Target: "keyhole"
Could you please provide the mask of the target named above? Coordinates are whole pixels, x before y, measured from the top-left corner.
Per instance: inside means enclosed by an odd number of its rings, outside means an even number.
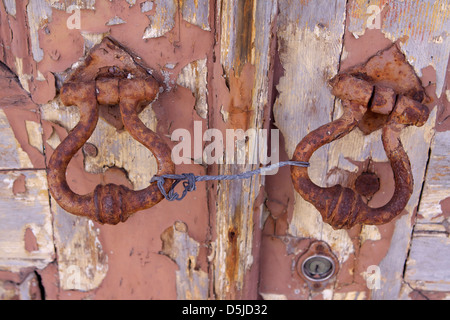
[[[322,281],[327,279],[333,274],[334,270],[334,264],[332,260],[325,256],[320,256],[312,256],[308,258],[303,262],[302,269],[303,274],[309,279],[315,281]]]

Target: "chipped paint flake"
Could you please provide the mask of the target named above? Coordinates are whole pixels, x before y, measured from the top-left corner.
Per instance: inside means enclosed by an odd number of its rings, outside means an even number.
[[[81,34],[84,39],[85,43],[85,50],[86,52],[90,50],[96,45],[100,44],[102,42],[103,38],[107,36],[109,34],[107,33],[90,33],[82,32]]]
[[[46,23],[51,20],[52,16],[52,10],[48,2],[44,0],[33,0],[28,3],[27,8],[27,14],[30,33],[31,48],[33,55],[34,61],[39,62],[43,59],[44,53],[39,44],[39,37],[38,32],[41,27]]]
[[[176,272],[177,299],[181,300],[204,300],[208,298],[208,274],[201,270],[196,270],[197,257],[200,248],[200,244],[189,236],[187,226],[184,222],[178,221],[172,226],[165,230],[161,236],[162,243],[162,249],[161,253],[169,257],[180,267]]]
[[[35,148],[41,153],[43,153],[42,129],[39,123],[32,121],[25,121],[25,124],[28,136],[28,140],[29,144]]]
[[[105,24],[108,26],[117,25],[126,23],[127,22],[118,16],[116,16],[112,18]]]
[[[175,23],[175,16],[177,9],[177,0],[166,0],[168,1],[160,0],[155,0],[154,3],[156,5],[155,14],[148,17],[150,21],[149,26],[145,30],[143,35],[143,39],[154,38],[160,37],[167,33],[174,27]]]
[[[146,1],[140,4],[141,12],[144,13],[151,11],[153,9],[153,5],[154,5],[153,1]]]
[[[366,292],[364,291],[358,292],[360,291],[350,291],[352,292],[339,293],[335,293],[333,297],[334,300],[366,300]]]
[[[10,171],[0,174],[0,270],[5,270],[15,272],[21,271],[19,269],[30,267],[43,268],[54,259],[54,253],[52,220],[48,200],[47,183],[45,171],[31,171],[21,170],[20,172]],[[25,235],[27,229],[31,230],[35,237],[36,243],[36,250],[30,251],[26,250]],[[25,192],[14,194],[13,189],[13,183],[21,175],[25,176]]]
[[[90,10],[95,10],[95,0],[66,0],[62,1],[58,0],[46,0],[52,8],[65,11],[71,7],[74,8]]]
[[[55,244],[58,254],[57,258],[58,264],[58,270],[60,285],[63,290],[74,290],[87,291],[92,290],[98,287],[106,276],[108,269],[108,258],[99,240],[99,231],[95,229],[92,221],[82,217],[78,217],[68,213],[61,208],[52,197],[51,201],[54,220],[55,240]]]
[[[177,79],[177,84],[187,88],[191,90],[193,94],[196,99],[195,109],[197,113],[201,118],[206,119],[208,114],[207,91],[207,59],[200,59],[202,60],[197,60],[190,63],[182,69]]]
[[[53,149],[57,149],[56,148],[60,143],[61,141],[58,135],[54,129],[52,127],[52,134],[50,136],[46,141]]]
[[[181,9],[182,15],[184,20],[201,28],[207,31],[211,31],[209,23],[209,0],[181,0]]]
[[[14,0],[3,0],[3,3],[5,7],[7,13],[15,17],[16,13],[16,1]]]
[[[23,71],[23,59],[21,58],[16,57],[15,59],[15,63],[16,71],[19,81],[23,89],[27,91],[29,93],[30,91],[28,81],[31,80],[31,75],[29,74],[25,74]]]
[[[27,153],[23,151],[19,143],[15,137],[14,133],[10,126],[4,111],[0,109],[0,169],[13,169],[32,168],[33,166],[29,157]]]

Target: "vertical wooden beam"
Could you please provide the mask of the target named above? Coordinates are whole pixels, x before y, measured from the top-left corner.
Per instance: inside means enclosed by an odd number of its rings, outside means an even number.
[[[244,0],[226,0],[217,2],[217,11],[220,39],[219,53],[221,68],[229,91],[226,99],[215,104],[220,106],[226,129],[241,130],[249,132],[264,128],[267,124],[265,112],[269,100],[271,29],[276,12],[276,1]],[[259,238],[260,234],[259,223],[261,208],[256,199],[260,194],[263,181],[259,176],[249,179],[236,181],[218,182],[216,198],[215,229],[216,233],[214,263],[214,294],[217,299],[233,298],[257,298],[257,291],[258,251]],[[248,139],[245,148],[246,161],[242,164],[225,162],[217,168],[220,174],[235,174],[257,168],[259,164],[248,161],[258,154],[262,142],[257,139]]]
[[[280,58],[284,73],[277,87],[279,95],[274,106],[275,123],[284,136],[287,155],[291,157],[296,146],[307,133],[332,120],[335,104],[335,100],[326,82],[337,73],[342,52],[342,42],[343,38],[346,1],[339,0],[331,1],[298,1],[279,0],[280,12],[278,16],[278,37]],[[295,192],[295,202],[292,220],[289,225],[289,234],[295,237],[309,237],[323,240],[329,243],[342,262],[346,260],[354,249],[346,231],[334,231],[327,225],[323,225],[319,212]],[[329,146],[324,146],[313,155],[309,172],[311,179],[320,185],[324,185],[327,172],[327,162]]]

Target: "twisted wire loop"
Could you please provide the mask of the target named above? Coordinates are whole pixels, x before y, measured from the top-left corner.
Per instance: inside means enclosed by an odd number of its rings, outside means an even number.
[[[184,199],[188,192],[195,191],[196,189],[196,182],[205,181],[237,180],[248,179],[256,175],[271,171],[273,170],[287,165],[301,167],[309,167],[309,162],[297,161],[284,161],[254,170],[232,175],[207,175],[197,176],[192,173],[174,174],[168,174],[157,176],[158,175],[153,176],[150,182],[156,182],[160,191],[168,201],[180,201]],[[165,181],[167,179],[175,180],[167,193],[164,187]],[[181,182],[183,182],[183,190],[181,196],[175,191],[175,187]]]

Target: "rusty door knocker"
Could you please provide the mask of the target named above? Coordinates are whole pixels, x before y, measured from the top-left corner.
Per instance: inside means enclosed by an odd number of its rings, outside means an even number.
[[[93,192],[85,195],[76,194],[70,188],[66,179],[66,170],[71,159],[90,137],[96,127],[99,116],[98,105],[119,105],[121,117],[125,128],[133,138],[140,142],[152,152],[158,163],[158,175],[174,174],[174,165],[171,159],[170,149],[155,132],[147,128],[137,115],[141,105],[153,101],[159,90],[158,82],[151,76],[138,70],[119,72],[117,68],[112,67],[113,75],[109,74],[98,75],[90,81],[78,81],[77,77],[81,74],[88,74],[90,70],[80,71],[69,79],[61,89],[60,97],[64,105],[76,105],[80,111],[80,121],[55,150],[49,161],[48,168],[48,183],[51,194],[62,208],[73,214],[87,217],[100,223],[113,224],[126,221],[131,214],[137,211],[151,207],[161,201],[163,197],[155,183],[150,184],[147,188],[135,191],[121,185],[110,184],[97,186]],[[120,50],[111,39],[106,39],[100,46],[101,50]],[[87,69],[96,61],[95,49]],[[164,186],[168,190],[170,186],[170,180]],[[119,51],[116,55],[123,54]]]
[[[291,177],[295,188],[305,200],[313,204],[321,214],[324,222],[329,223],[334,229],[350,228],[357,224],[383,224],[390,221],[402,212],[409,200],[413,190],[413,179],[409,159],[403,147],[399,137],[403,128],[413,125],[421,126],[427,121],[429,113],[428,108],[422,104],[428,99],[422,86],[414,71],[396,45],[394,45],[369,59],[365,64],[353,68],[347,72],[339,74],[331,80],[332,93],[342,100],[343,114],[340,118],[322,126],[308,134],[297,146],[293,156],[293,160],[307,162],[315,151],[326,144],[343,137],[358,126],[364,131],[371,119],[380,119],[375,115],[379,113],[384,120],[378,127],[370,129],[367,133],[381,127],[383,146],[393,171],[395,184],[394,194],[387,204],[379,208],[369,207],[363,200],[361,196],[352,189],[338,185],[330,187],[319,187],[309,179],[307,168],[291,167]],[[366,127],[362,124],[366,121]]]

